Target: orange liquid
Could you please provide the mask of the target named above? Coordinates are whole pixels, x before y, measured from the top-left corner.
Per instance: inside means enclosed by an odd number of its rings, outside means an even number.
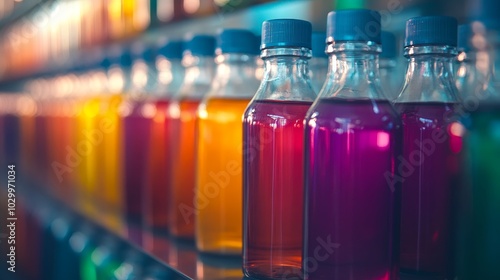
[[[54,191],[57,196],[67,201],[70,201],[72,195],[70,187],[72,182],[71,177],[72,172],[70,172],[71,166],[66,161],[67,152],[66,148],[71,145],[69,131],[71,128],[71,120],[67,114],[67,109],[70,105],[66,100],[59,99],[50,101],[50,115],[47,122],[48,128],[47,150],[49,151],[49,172],[48,170],[50,185],[55,187]]]
[[[172,187],[170,209],[170,216],[169,227],[172,234],[178,237],[185,238],[194,238],[195,217],[193,199],[194,201],[195,173],[195,151],[196,113],[199,103],[197,100],[183,100],[179,102],[177,116],[173,116],[171,139],[172,139]]]
[[[149,102],[146,106],[151,106],[155,113],[150,122],[151,126],[150,138],[148,146],[148,157],[146,176],[146,181],[144,189],[145,193],[144,212],[144,220],[147,228],[158,231],[166,232],[168,225],[168,209],[170,181],[170,170],[169,166],[170,160],[170,153],[171,149],[169,143],[168,138],[170,126],[170,121],[166,119],[167,108],[169,103],[168,101]]]
[[[196,197],[198,214],[196,221],[196,244],[198,249],[203,252],[230,254],[241,254],[242,244],[242,132],[242,116],[249,102],[249,99],[210,99],[205,105],[200,107],[199,113],[197,171]]]

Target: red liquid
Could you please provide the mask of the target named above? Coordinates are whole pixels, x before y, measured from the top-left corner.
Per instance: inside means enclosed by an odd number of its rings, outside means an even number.
[[[170,190],[170,154],[171,150],[168,139],[170,130],[170,121],[166,117],[169,101],[163,100],[148,103],[148,106],[153,106],[155,114],[151,120],[150,128],[151,130],[150,141],[148,145],[148,153],[147,176],[144,188],[145,197],[144,206],[144,219],[146,227],[152,230],[166,233],[168,225],[168,206]]]
[[[200,101],[187,99],[179,101],[179,115],[172,119],[172,163],[171,170],[172,182],[170,198],[170,210],[169,229],[171,234],[177,237],[190,239],[194,238],[194,234],[195,216],[193,212],[186,213],[186,209],[196,209],[194,203],[195,175],[196,161],[195,152],[196,146],[195,142],[196,124],[196,113]]]
[[[123,157],[125,169],[123,174],[125,189],[125,216],[128,221],[140,224],[142,223],[143,199],[144,192],[142,188],[145,178],[147,154],[150,132],[150,119],[145,117],[142,110],[143,106],[143,102],[138,102],[133,104],[131,113],[123,118],[123,144],[124,150]]]
[[[459,137],[448,134],[453,124],[444,120],[452,115],[454,104],[431,102],[427,103],[400,103],[396,106],[401,115],[404,135],[403,160],[397,162],[403,180],[402,185],[401,251],[401,267],[402,271],[433,276],[442,279],[453,279],[453,236],[452,230],[454,217],[453,212],[453,202],[457,186],[454,181],[459,163],[459,158],[453,151],[458,152],[457,146],[461,146]]]
[[[395,159],[400,152],[401,132],[397,114],[388,101],[321,99],[310,110],[306,130],[305,226],[304,247],[304,269],[308,280],[323,279],[362,279],[381,280],[398,279],[397,265],[399,238],[399,218],[400,184],[392,186],[387,182],[386,176],[393,176]]]
[[[251,277],[281,277],[294,275],[295,271],[300,271],[302,246],[303,188],[304,130],[303,125],[306,114],[312,103],[308,102],[280,101],[253,101],[246,110],[244,122],[244,229],[244,273]]]

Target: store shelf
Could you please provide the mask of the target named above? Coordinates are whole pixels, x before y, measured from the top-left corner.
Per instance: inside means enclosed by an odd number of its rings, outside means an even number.
[[[47,275],[62,274],[65,278],[75,274],[76,261],[81,262],[82,253],[77,251],[85,241],[95,244],[94,256],[100,251],[106,251],[113,255],[120,264],[116,267],[115,274],[124,273],[138,278],[117,277],[117,279],[171,279],[175,280],[190,279],[243,279],[243,274],[241,268],[242,261],[241,257],[224,257],[212,255],[206,255],[198,253],[192,240],[179,240],[166,235],[149,232],[134,224],[124,224],[123,231],[111,230],[112,226],[106,224],[105,220],[97,221],[95,217],[91,218],[75,210],[71,205],[56,198],[35,182],[28,180],[23,180],[18,183],[18,213],[23,213],[19,219],[19,223],[28,222],[23,220],[30,219],[30,227],[39,227],[43,234],[38,246],[45,248],[51,248],[49,252],[32,252],[41,255],[42,279],[60,279],[56,277],[47,278]],[[21,274],[30,268],[21,266],[19,270],[18,279],[34,279],[27,275]],[[0,192],[2,199],[6,193],[2,185]],[[53,268],[61,267],[59,272]],[[96,255],[91,259],[100,259]],[[100,217],[107,216],[103,212]],[[3,202],[4,198],[0,204],[4,208]],[[146,247],[153,248],[147,251]]]

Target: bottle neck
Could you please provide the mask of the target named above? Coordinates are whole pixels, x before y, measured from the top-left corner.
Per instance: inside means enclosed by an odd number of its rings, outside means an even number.
[[[330,55],[329,66],[327,81],[321,96],[326,98],[331,97],[335,97],[349,99],[387,99],[382,91],[380,84],[379,69],[379,60],[380,46],[376,44],[347,42],[343,43],[332,44],[327,48]]]
[[[454,103],[459,101],[456,87],[454,81],[453,68],[453,64],[456,54],[456,48],[449,46],[411,46],[405,48],[405,55],[409,61],[404,84],[403,89],[396,102],[447,102]]]
[[[126,93],[132,88],[131,69],[130,67],[123,67],[119,64],[115,64],[110,66],[107,72],[108,82],[108,89],[110,94],[121,94]]]
[[[134,63],[132,67],[132,92],[138,94],[151,94],[154,90],[156,86],[157,76],[156,67],[153,62],[146,61],[142,59],[137,59]]]
[[[175,93],[179,90],[184,78],[184,69],[180,59],[168,59],[163,56],[158,56],[156,60],[157,80],[157,87],[155,91],[155,95],[159,97],[166,98],[172,97]]]
[[[183,57],[182,64],[185,68],[185,73],[184,80],[179,91],[178,97],[183,98],[187,98],[200,99],[207,93],[209,89],[214,76],[214,57],[210,56],[197,56],[188,54]]]
[[[316,95],[313,90],[309,76],[309,68],[308,61],[311,57],[311,50],[306,48],[273,48],[273,49],[263,49],[261,56],[264,62],[264,72],[260,88],[256,95],[255,99],[309,101],[314,101]]]
[[[229,97],[252,98],[258,87],[259,81],[255,78],[256,64],[256,57],[248,54],[230,53],[223,53],[225,54],[220,54],[215,58],[216,68],[216,72],[209,95],[212,97],[218,96],[219,97]]]
[[[215,59],[216,66],[216,74],[215,78],[218,80],[220,79],[228,81],[238,81],[241,79],[254,79],[255,75],[256,61],[256,57],[251,55],[243,54],[236,54],[232,53],[230,54],[222,54],[218,55]]]

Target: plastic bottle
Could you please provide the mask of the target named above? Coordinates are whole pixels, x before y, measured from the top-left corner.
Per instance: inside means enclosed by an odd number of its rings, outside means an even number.
[[[250,100],[258,89],[258,82],[255,77],[256,57],[259,52],[256,36],[249,31],[234,29],[224,29],[218,35],[216,64],[217,68],[216,75],[209,92],[198,110],[197,148],[196,189],[196,247],[200,252],[233,255],[241,255],[242,245],[242,150],[242,116]]]
[[[454,108],[459,103],[452,70],[452,64],[456,54],[457,36],[457,20],[450,17],[429,16],[409,19],[406,24],[405,55],[409,60],[404,87],[394,104],[401,116],[403,124],[403,154],[396,162],[396,166],[400,172],[400,177],[393,177],[392,182],[402,182],[401,241],[401,271],[419,275],[426,275],[443,279],[454,279],[453,256],[453,223],[455,218],[454,203],[457,182],[461,136],[456,132],[461,130],[462,126],[454,120]]]
[[[148,102],[145,104],[146,110],[150,110],[154,113],[150,123],[150,141],[147,145],[147,159],[146,178],[144,184],[144,196],[143,211],[145,227],[146,228],[155,232],[166,234],[168,226],[169,210],[171,179],[171,160],[172,150],[170,138],[171,126],[171,122],[167,115],[167,110],[172,98],[178,91],[183,80],[184,74],[184,70],[181,64],[183,45],[182,41],[172,41],[164,42],[158,51],[158,57],[156,58],[157,80],[157,87],[153,95],[148,98]],[[147,239],[145,246],[148,250],[155,248],[154,239]]]
[[[459,204],[461,210],[459,214],[456,260],[457,275],[458,279],[500,279],[500,271],[498,267],[500,257],[500,194],[500,170],[498,162],[500,158],[500,84],[494,66],[500,64],[500,37],[498,31],[500,23],[498,19],[487,19],[483,22],[474,22],[470,24],[472,33],[465,40],[470,48],[466,55],[472,54],[476,61],[467,68],[470,72],[465,73],[466,86],[462,87],[464,122],[466,129],[464,137],[464,159],[462,163],[463,173],[465,178]],[[473,73],[478,73],[482,79],[472,78]]]
[[[394,165],[395,160],[400,153],[401,134],[400,121],[396,112],[383,93],[379,81],[378,57],[381,51],[380,13],[369,10],[340,10],[328,14],[327,52],[330,56],[329,72],[324,87],[307,115],[305,145],[305,211],[303,267],[306,279],[398,279],[397,261],[398,257],[400,184],[389,184],[387,179],[398,175]]]
[[[202,99],[210,89],[214,74],[215,37],[201,34],[194,36],[185,43],[185,49],[182,64],[186,67],[184,80],[179,91],[173,99],[168,110],[168,117],[171,121],[172,129],[171,135],[172,159],[171,173],[172,177],[169,211],[170,216],[169,223],[169,229],[171,234],[179,238],[194,239],[195,213],[195,175],[196,163],[195,153],[196,145],[195,141],[196,129],[196,112]]]
[[[261,55],[265,66],[264,75],[259,89],[246,110],[243,120],[244,145],[243,150],[244,176],[243,180],[244,192],[244,231],[243,252],[244,256],[243,267],[245,274],[250,277],[280,279],[286,275],[300,274],[302,246],[302,231],[303,201],[304,121],[307,111],[316,97],[309,75],[308,61],[311,57],[311,24],[307,21],[288,19],[277,19],[263,22],[262,33]],[[325,44],[326,36],[320,34],[321,41]]]

